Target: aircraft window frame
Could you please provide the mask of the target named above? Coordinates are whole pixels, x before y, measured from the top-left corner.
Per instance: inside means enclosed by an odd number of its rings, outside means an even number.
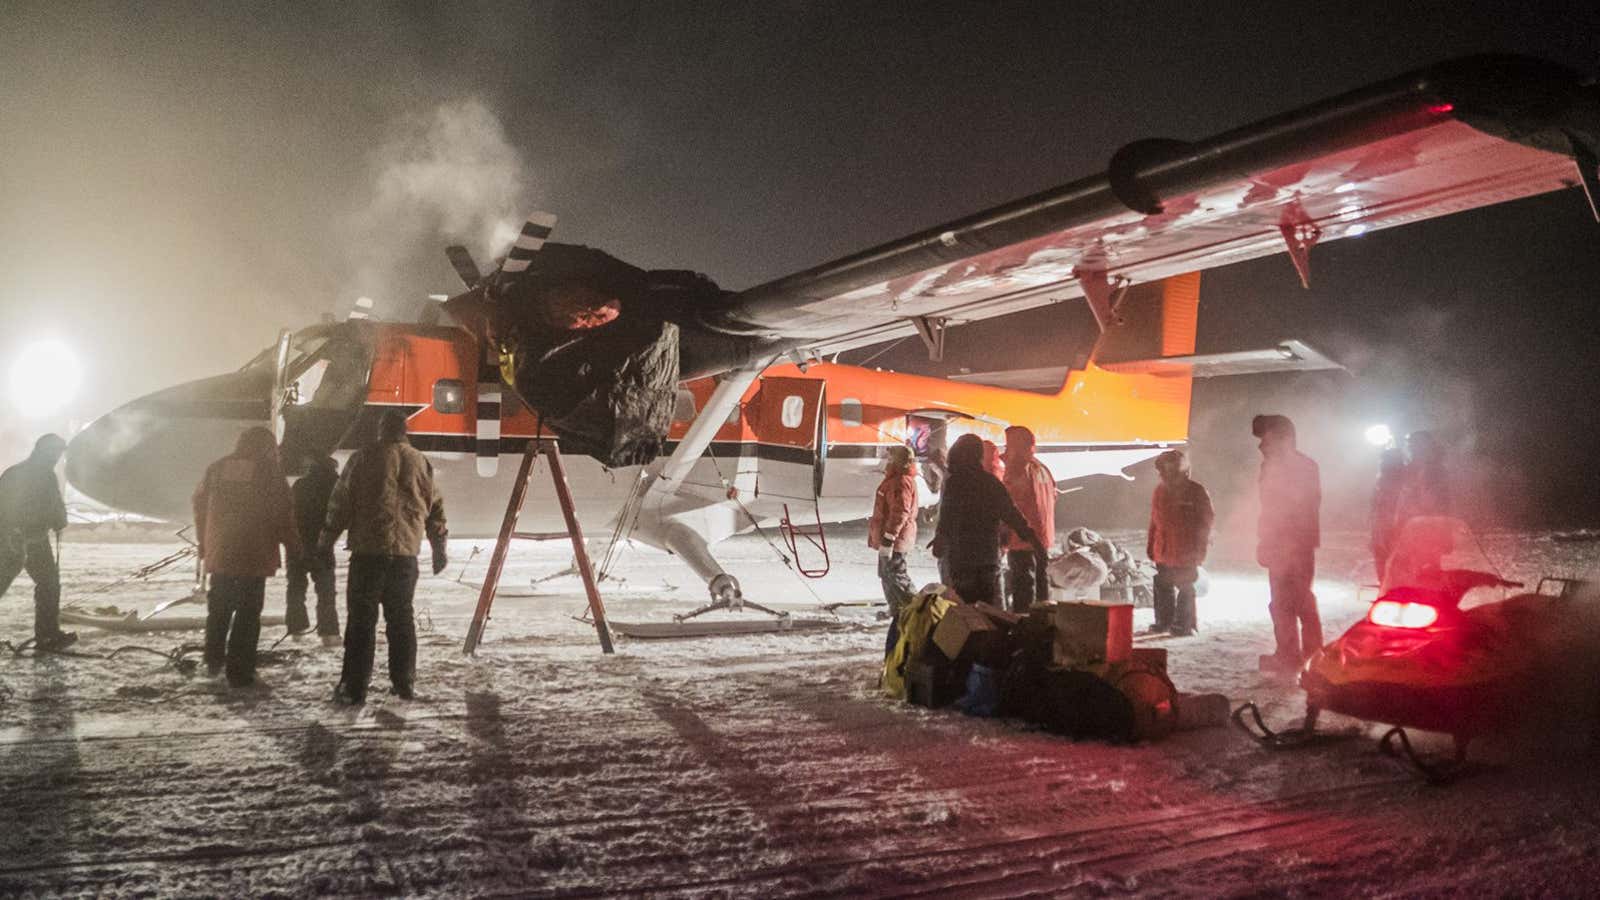
[[[780,407],[780,422],[785,429],[796,429],[802,427],[805,415],[805,398],[797,393],[785,396]]]
[[[432,394],[432,407],[437,412],[448,415],[460,414],[465,412],[466,403],[465,384],[459,379],[438,379],[433,383]],[[450,396],[452,389],[455,393],[453,401]]]
[[[689,389],[678,389],[675,394],[673,413],[673,423],[691,424],[697,416],[698,410],[694,395]]]
[[[862,425],[864,420],[864,407],[862,401],[856,398],[845,398],[840,401],[839,408],[839,417],[842,425],[849,427],[857,427]]]
[[[315,360],[333,336],[332,326],[319,325],[302,329],[292,334],[290,340],[290,351],[286,366],[286,373],[292,376],[297,374],[303,363],[308,365]],[[278,345],[274,342],[241,367],[239,371],[245,371],[258,367],[269,367],[273,365]]]

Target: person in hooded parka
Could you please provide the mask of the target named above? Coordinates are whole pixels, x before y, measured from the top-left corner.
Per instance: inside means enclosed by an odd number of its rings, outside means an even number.
[[[66,442],[56,434],[45,434],[38,439],[27,459],[6,469],[0,476],[0,597],[4,596],[17,575],[25,570],[34,583],[34,618],[35,646],[47,650],[61,650],[76,641],[76,634],[61,631],[59,624],[60,583],[58,563],[50,544],[50,532],[60,533],[67,525],[67,515],[55,468],[66,449]]]
[[[281,566],[280,545],[295,559],[304,551],[293,519],[293,502],[289,486],[280,468],[275,437],[267,428],[257,426],[246,430],[239,438],[234,452],[209,466],[193,496],[193,509],[201,559],[211,580],[208,593],[204,659],[212,676],[225,668],[228,682],[235,687],[247,687],[255,682],[257,651],[266,580]]]

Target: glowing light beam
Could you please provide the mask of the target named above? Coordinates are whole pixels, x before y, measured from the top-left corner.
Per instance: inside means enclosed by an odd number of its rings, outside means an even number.
[[[60,413],[75,398],[82,381],[82,372],[75,354],[65,343],[55,339],[42,339],[26,346],[11,364],[9,371],[9,385],[12,404],[26,418],[39,418]]]

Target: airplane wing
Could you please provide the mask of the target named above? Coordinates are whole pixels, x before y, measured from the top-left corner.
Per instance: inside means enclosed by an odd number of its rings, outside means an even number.
[[[1526,57],[1482,56],[1442,63],[1194,143],[1163,140],[1140,141],[1118,150],[1104,172],[743,291],[701,309],[698,323],[715,332],[826,354],[942,327],[944,323],[999,316],[1062,299],[1086,296],[1102,325],[1114,316],[1115,288],[1287,251],[1307,284],[1312,247],[1321,243],[1578,185],[1594,204],[1600,197],[1596,158],[1600,140],[1600,91],[1567,69]]]

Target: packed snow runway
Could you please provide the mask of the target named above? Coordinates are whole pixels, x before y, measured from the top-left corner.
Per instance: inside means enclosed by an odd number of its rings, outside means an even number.
[[[884,634],[870,610],[846,606],[828,631],[677,642],[621,642],[615,656],[601,656],[575,580],[554,580],[530,597],[529,581],[567,563],[557,546],[517,551],[478,658],[459,652],[477,590],[455,580],[474,542],[454,541],[452,567],[419,585],[419,699],[406,703],[388,695],[381,657],[367,706],[349,711],[329,702],[341,655],[309,637],[284,641],[264,662],[258,689],[237,692],[142,653],[99,659],[0,657],[0,894],[570,896],[637,893],[677,895],[1139,894],[1580,895],[1600,879],[1600,778],[1574,753],[1486,747],[1480,757],[1500,766],[1449,788],[1427,787],[1361,739],[1299,753],[1268,754],[1229,727],[1189,733],[1134,748],[1067,741],[1012,724],[892,703],[874,691]],[[1246,567],[1216,572],[1198,637],[1166,640],[1178,687],[1256,700],[1280,723],[1301,714],[1298,691],[1255,673],[1255,655],[1270,649],[1264,578]],[[842,534],[829,580],[802,583],[758,537],[718,548],[754,598],[800,612],[877,595],[870,553]],[[606,597],[613,619],[659,621],[697,605],[703,592],[684,567],[668,557],[633,549],[616,570],[629,581]],[[80,541],[62,548],[69,601],[171,551],[174,545]],[[1503,534],[1486,546],[1512,577],[1593,572],[1600,546]],[[1323,553],[1318,591],[1330,638],[1365,610],[1351,579],[1365,555],[1350,545]],[[185,591],[191,572],[177,571],[91,600],[140,610]],[[85,631],[79,649],[101,653],[130,643],[167,651],[199,633],[123,635]],[[20,642],[31,630],[25,578],[0,606],[0,638]],[[913,580],[932,578],[931,560],[919,559]],[[1358,730],[1357,723],[1331,716],[1330,729]],[[481,555],[464,580],[482,577]],[[263,649],[283,633],[266,628]]]

